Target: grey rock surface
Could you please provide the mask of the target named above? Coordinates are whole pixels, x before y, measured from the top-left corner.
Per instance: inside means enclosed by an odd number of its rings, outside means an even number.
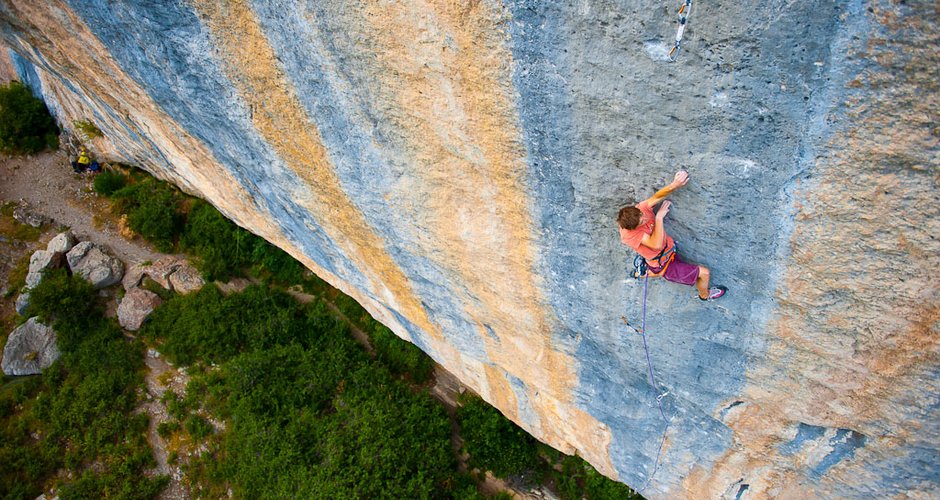
[[[29,305],[29,297],[30,295],[28,291],[24,291],[19,294],[16,299],[14,308],[17,314],[24,315],[26,310]]]
[[[39,374],[44,369],[52,365],[60,355],[56,341],[56,336],[52,328],[39,322],[38,318],[33,317],[10,333],[3,351],[2,370],[4,374],[16,376]]]
[[[169,280],[172,290],[183,295],[197,291],[205,285],[205,281],[199,272],[191,265],[187,262],[183,261],[175,271],[169,275]]]
[[[25,280],[27,288],[33,288],[38,285],[41,280],[43,272],[48,269],[53,269],[59,267],[63,262],[63,254],[46,250],[37,250],[30,258],[28,273]]]
[[[106,248],[87,241],[76,244],[66,255],[69,267],[74,274],[79,275],[91,282],[97,290],[120,282],[123,276],[124,266],[122,262],[108,252]]]
[[[47,245],[47,251],[49,252],[66,254],[76,243],[76,240],[73,234],[67,231],[56,235]]]
[[[41,227],[44,223],[48,222],[48,218],[40,214],[25,206],[20,206],[14,209],[13,214],[14,219],[24,224],[37,228]]]
[[[122,298],[117,310],[118,321],[123,328],[130,331],[137,331],[141,326],[151,312],[162,303],[160,297],[150,291],[139,288],[131,288]]]

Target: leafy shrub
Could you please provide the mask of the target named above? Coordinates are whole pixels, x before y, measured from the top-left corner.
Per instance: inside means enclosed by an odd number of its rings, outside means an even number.
[[[151,177],[143,181],[126,186],[114,192],[111,196],[116,200],[118,209],[127,214],[128,218],[128,226],[153,244],[162,252],[168,253],[173,252],[175,242],[182,228],[182,218],[177,209],[180,198],[176,191],[166,183],[162,183]]]
[[[196,257],[196,265],[208,280],[225,280],[233,276],[240,276],[243,269],[250,268],[255,276],[273,282],[283,284],[294,284],[303,282],[304,267],[284,251],[234,224],[208,203],[198,199],[190,210],[180,242],[182,248]]]
[[[387,327],[375,320],[371,320],[372,326],[372,333],[370,337],[370,341],[380,361],[388,367],[392,372],[400,375],[408,374],[415,383],[423,383],[430,379],[433,373],[434,365],[433,360],[415,345],[400,338]]]
[[[73,125],[88,138],[91,139],[101,137],[105,134],[93,123],[89,121],[83,120],[77,120],[73,121]]]
[[[203,417],[196,415],[191,415],[184,421],[184,426],[186,430],[194,440],[200,440],[211,434],[215,428]]]
[[[110,196],[127,185],[128,179],[126,175],[110,170],[104,170],[95,177],[94,182],[94,188],[97,193],[104,196]]]
[[[467,393],[460,398],[460,406],[457,410],[457,416],[465,448],[470,457],[470,465],[503,478],[534,468],[538,463],[536,440],[480,398]]]
[[[58,147],[58,128],[44,103],[39,99],[33,96],[30,90],[20,82],[13,81],[6,85],[0,85],[0,152],[7,154],[28,154],[38,152],[48,147]]]
[[[2,391],[0,401],[13,396],[19,402],[13,406],[0,403],[0,408],[6,408],[0,420],[0,497],[34,497],[40,493],[46,480],[60,469],[68,469],[74,479],[59,479],[59,494],[66,498],[95,498],[113,496],[132,498],[151,498],[166,485],[166,477],[148,478],[142,471],[156,464],[146,440],[148,421],[146,415],[134,415],[143,383],[143,346],[137,341],[128,341],[114,319],[104,319],[92,286],[80,277],[70,276],[62,269],[47,273],[31,294],[30,311],[53,321],[62,354],[59,360],[45,371],[25,400],[14,391]],[[34,432],[39,436],[38,442],[29,437]],[[11,432],[17,437],[8,439],[7,432]]]
[[[244,351],[293,343],[310,344],[317,331],[330,330],[345,332],[345,327],[339,324],[323,310],[322,305],[303,306],[284,292],[263,286],[254,286],[226,297],[213,285],[207,285],[197,292],[173,297],[152,313],[140,332],[145,338],[162,340],[161,351],[175,363],[190,364],[198,360],[209,362],[222,362]]]
[[[560,471],[553,467],[546,467],[546,476],[550,477],[556,488],[561,500],[579,500],[583,499],[594,500],[620,499],[627,500],[642,500],[642,497],[626,485],[612,480],[600,474],[589,464],[579,457],[563,455],[555,451],[553,455],[559,455],[563,457],[560,463]]]

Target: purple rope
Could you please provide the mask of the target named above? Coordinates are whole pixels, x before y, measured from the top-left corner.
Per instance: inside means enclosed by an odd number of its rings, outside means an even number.
[[[655,381],[653,366],[651,359],[646,336],[647,297],[648,293],[648,273],[644,279],[643,307],[642,324],[640,332],[643,340],[643,344],[648,365],[650,384],[658,394],[659,389]],[[670,423],[665,414],[661,401],[662,397],[657,395],[656,400],[661,416],[666,423],[655,461],[653,470],[646,480],[640,491],[644,491],[658,470],[662,451]]]

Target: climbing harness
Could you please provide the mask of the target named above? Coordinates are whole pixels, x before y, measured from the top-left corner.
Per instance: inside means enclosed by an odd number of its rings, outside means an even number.
[[[669,51],[668,56],[669,60],[674,62],[678,57],[680,51],[682,38],[692,6],[692,0],[684,0],[684,3],[681,5],[677,14],[678,18],[678,27],[673,48]]]
[[[677,250],[677,245],[675,242],[670,248],[665,247],[654,257],[650,260],[658,261],[661,265],[652,272],[646,258],[641,255],[636,255],[633,262],[634,268],[632,275],[633,278],[638,279],[650,276],[651,275],[655,277],[663,275],[668,267],[674,260]]]
[[[660,389],[655,380],[655,375],[647,340],[646,329],[648,286],[649,275],[644,268],[644,284],[641,328],[637,331],[641,336],[648,366],[648,374],[651,387],[658,393]],[[661,416],[665,424],[662,437],[656,457],[653,470],[647,477],[645,482],[639,491],[645,490],[649,483],[655,475],[659,467],[661,455],[669,428],[671,423],[671,419],[666,417],[663,407],[662,400],[669,394],[668,390],[657,395],[656,402]],[[675,244],[666,264],[662,268],[662,273],[675,255]],[[630,326],[625,317],[620,317],[624,323]],[[645,260],[641,256],[637,256],[642,260],[645,266]],[[634,265],[636,266],[637,262],[635,258]],[[662,253],[657,258],[662,258]]]

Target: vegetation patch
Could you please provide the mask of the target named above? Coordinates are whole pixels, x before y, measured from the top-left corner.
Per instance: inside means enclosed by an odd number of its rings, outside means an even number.
[[[193,368],[185,399],[166,393],[168,411],[193,439],[205,439],[209,451],[187,467],[193,481],[204,488],[200,493],[217,497],[231,487],[236,497],[343,498],[424,498],[448,496],[459,483],[450,442],[450,424],[444,410],[424,391],[416,392],[366,355],[341,323],[318,301],[303,305],[282,291],[258,285],[225,297],[211,284],[195,294],[174,297],[154,312],[141,334],[160,343],[160,349],[175,363],[213,362],[218,366],[212,369]],[[216,433],[202,414],[226,420],[225,430]]]
[[[84,120],[77,120],[72,122],[77,130],[84,134],[88,139],[93,139],[103,137],[103,133],[95,124],[90,121]]]
[[[81,278],[69,276],[63,269],[48,272],[42,282],[32,291],[29,312],[51,323],[57,334],[62,357],[38,377],[5,378],[0,394],[0,496],[7,498],[34,498],[50,487],[55,487],[62,498],[153,498],[167,483],[166,477],[148,477],[142,472],[156,463],[146,440],[147,417],[132,412],[138,405],[143,382],[143,348],[140,342],[126,339],[115,321],[104,317],[92,286]]]
[[[17,81],[12,81],[5,85],[0,85],[0,153],[9,154],[31,154],[41,151],[47,147],[58,148],[58,129],[53,118],[42,100],[34,97],[28,87]]]
[[[36,228],[18,221],[13,216],[13,212],[16,207],[16,202],[6,202],[0,208],[0,234],[8,239],[31,242],[37,241],[40,237],[42,232],[42,228]]]

